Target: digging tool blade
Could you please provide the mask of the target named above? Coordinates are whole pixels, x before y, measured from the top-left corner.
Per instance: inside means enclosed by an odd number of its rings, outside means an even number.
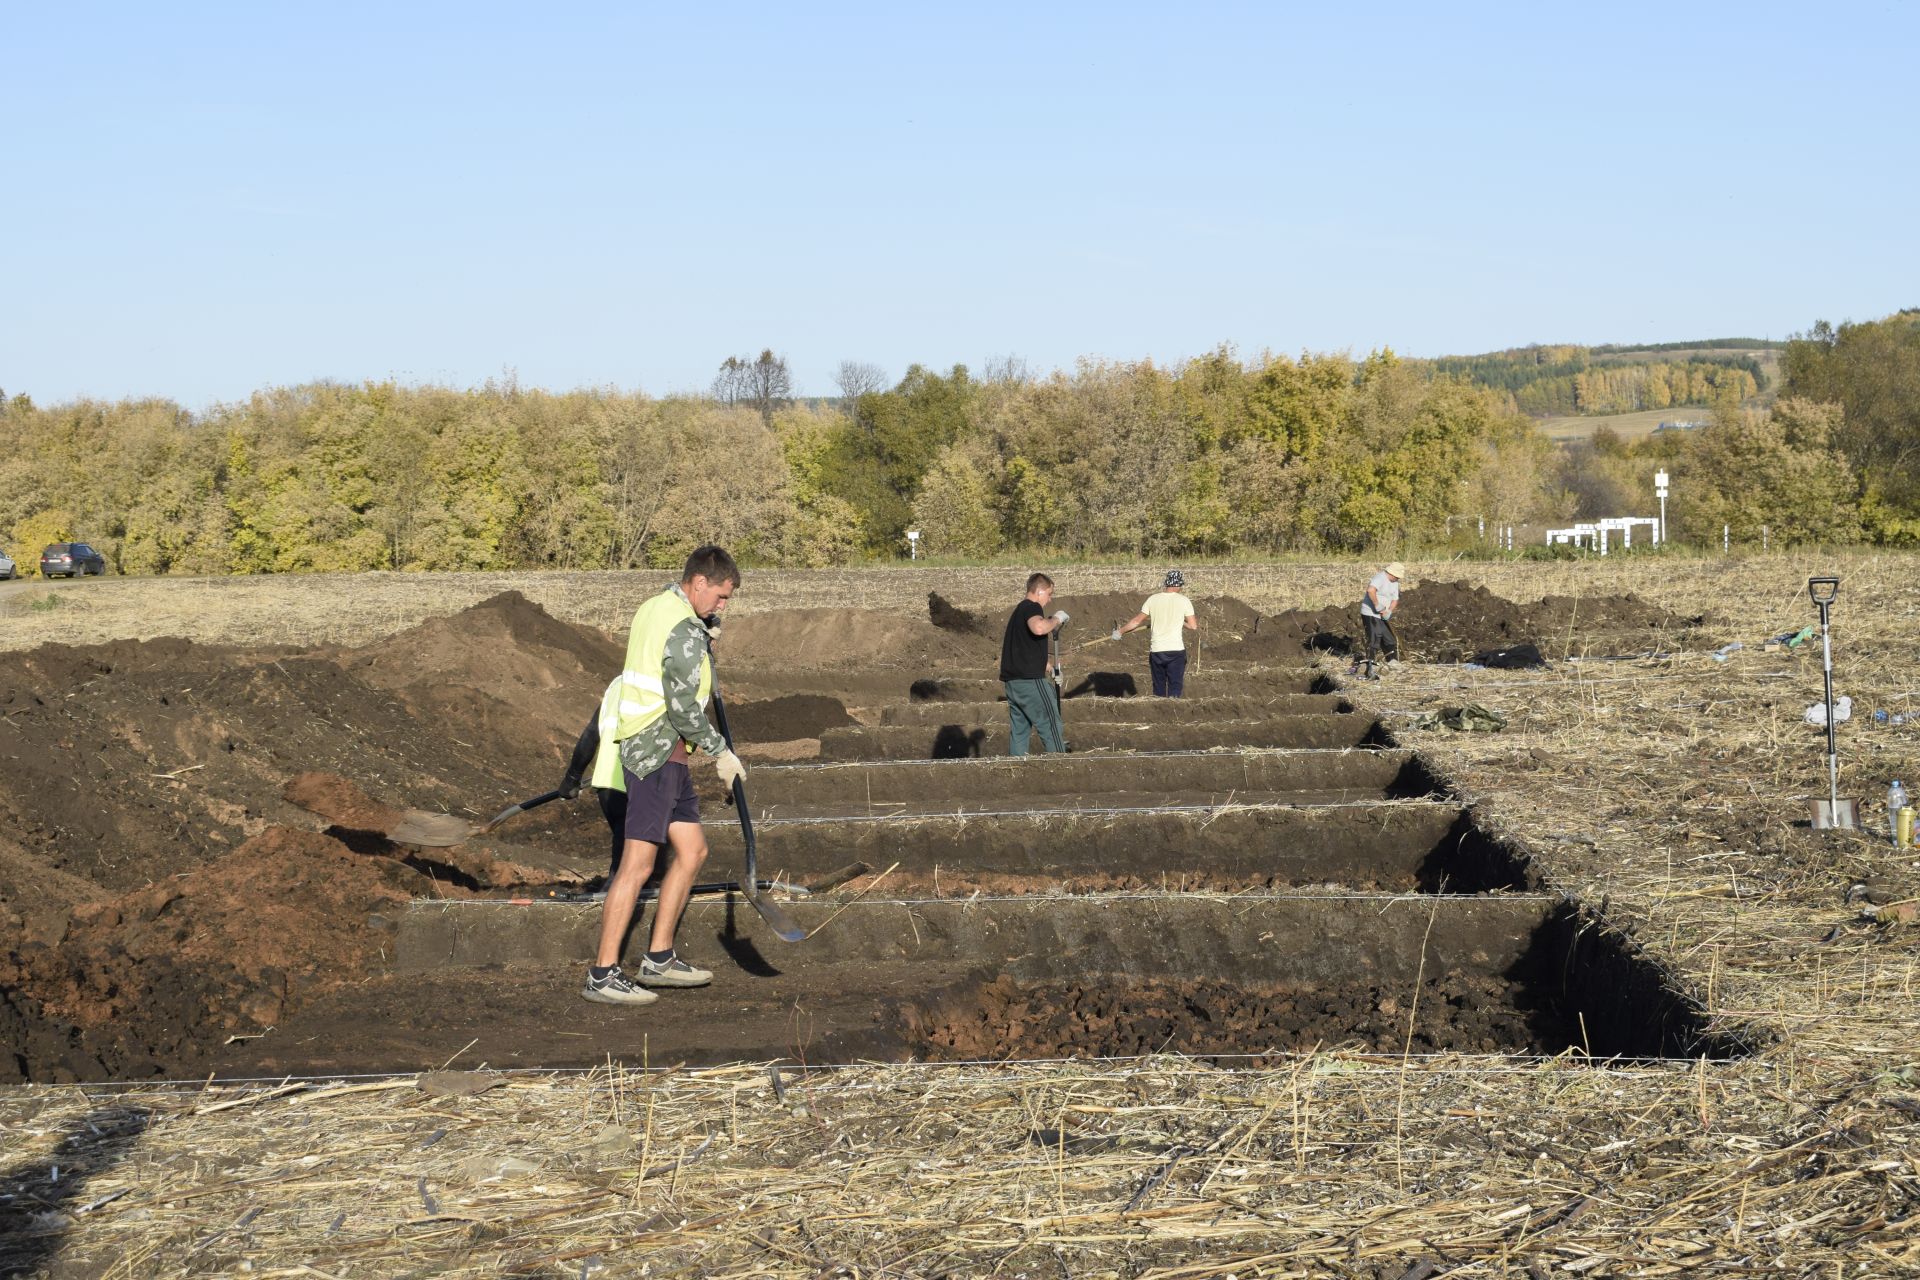
[[[424,847],[452,847],[463,843],[480,831],[471,821],[449,814],[404,809],[396,820],[387,825],[384,834],[395,842]]]
[[[556,789],[508,807],[476,829],[476,834],[483,834],[491,832],[507,820],[518,814],[525,812],[561,798],[563,794],[560,790]]]
[[[757,875],[756,851],[749,810],[743,782],[736,778],[732,791],[741,826],[745,851],[745,874],[741,887],[743,895],[780,939],[788,943],[804,940],[805,933],[778,904],[763,894]],[[720,705],[717,694],[714,705]]]
[[[764,895],[757,873],[757,854],[749,807],[743,781],[737,778],[732,785],[731,796],[739,818],[744,844],[744,876],[740,886],[742,894],[771,929],[782,941],[795,942],[805,939],[805,933],[779,905]],[[716,680],[712,695],[716,725],[731,751],[734,744],[721,695]]]

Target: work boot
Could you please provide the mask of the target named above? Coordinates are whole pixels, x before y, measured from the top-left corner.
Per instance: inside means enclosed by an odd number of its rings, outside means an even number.
[[[655,1001],[658,996],[638,985],[616,965],[605,976],[596,978],[590,973],[581,994],[587,1000],[601,1003],[631,1005],[643,1005]]]
[[[663,962],[656,962],[650,959],[642,959],[638,977],[639,984],[648,987],[699,987],[710,983],[713,975],[710,971],[689,965],[676,954]]]

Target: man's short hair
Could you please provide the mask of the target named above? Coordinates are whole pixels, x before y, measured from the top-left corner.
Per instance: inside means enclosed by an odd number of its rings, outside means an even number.
[[[1044,573],[1036,572],[1029,576],[1026,585],[1026,593],[1030,594],[1040,587],[1050,587],[1054,585],[1053,580]]]
[[[741,575],[737,564],[727,551],[716,545],[708,544],[698,548],[686,559],[681,582],[689,582],[696,576],[704,577],[712,585],[730,583],[738,588],[741,582]]]

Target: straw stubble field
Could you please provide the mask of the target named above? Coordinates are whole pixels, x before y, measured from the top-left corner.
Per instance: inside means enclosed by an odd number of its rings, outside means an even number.
[[[1492,830],[1531,851],[1539,874],[1690,991],[1718,1028],[1754,1050],[1733,1060],[1643,1063],[1310,1051],[1256,1071],[1170,1058],[959,1066],[661,1069],[202,1087],[22,1087],[0,1094],[7,1157],[0,1188],[22,1223],[9,1263],[54,1274],[1040,1276],[1887,1275],[1920,1272],[1920,1014],[1916,1001],[1915,858],[1873,834],[1808,831],[1805,800],[1826,785],[1821,740],[1799,717],[1820,688],[1817,651],[1763,651],[1761,640],[1812,620],[1804,578],[1831,570],[1844,578],[1836,620],[1838,682],[1861,714],[1842,729],[1842,794],[1870,800],[1920,762],[1920,725],[1872,728],[1869,709],[1913,712],[1917,615],[1909,558],[1855,556],[1533,566],[1413,566],[1412,578],[1473,581],[1513,600],[1636,593],[1746,645],[1720,662],[1703,650],[1518,673],[1407,663],[1350,695],[1385,718]],[[513,585],[561,616],[608,625],[613,583],[518,574],[484,581],[342,579],[210,585],[196,620],[216,637],[253,643],[364,639]],[[979,607],[1008,596],[1007,571],[754,576],[741,602],[920,606],[930,586]],[[49,625],[71,642],[182,630],[145,596],[174,585],[94,582],[81,609],[0,620],[6,644]],[[1354,566],[1283,566],[1211,572],[1198,583],[1266,609],[1347,603]],[[1474,700],[1509,717],[1504,733],[1460,736],[1410,727],[1427,710]],[[1098,589],[1136,585],[1145,574],[1101,568]]]

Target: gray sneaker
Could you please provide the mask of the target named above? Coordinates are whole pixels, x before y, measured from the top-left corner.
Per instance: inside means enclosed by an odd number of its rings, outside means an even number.
[[[639,986],[616,965],[603,977],[595,978],[589,970],[588,979],[581,993],[586,1000],[603,1003],[629,1005],[643,1005],[653,1002],[658,998],[654,993]]]
[[[676,955],[661,964],[643,958],[636,980],[644,987],[699,987],[710,983],[713,975],[710,971],[691,966]]]

